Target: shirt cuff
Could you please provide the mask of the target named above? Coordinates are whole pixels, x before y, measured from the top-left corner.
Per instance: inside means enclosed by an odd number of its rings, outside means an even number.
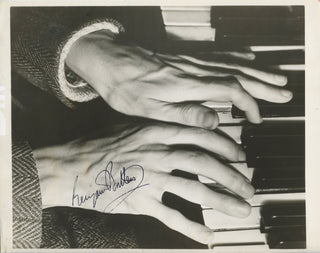
[[[111,19],[107,19],[102,21],[95,21],[94,23],[87,25],[83,28],[73,34],[66,43],[62,49],[59,60],[58,71],[58,80],[62,93],[69,99],[75,102],[84,102],[92,100],[99,96],[95,90],[86,82],[73,73],[72,73],[70,69],[66,68],[65,61],[73,43],[81,37],[93,32],[104,29],[109,30],[114,33],[117,34],[124,32],[124,28],[118,21]],[[70,79],[74,80],[71,83]],[[70,77],[72,78],[67,78],[67,75]],[[66,73],[67,69],[67,74]]]

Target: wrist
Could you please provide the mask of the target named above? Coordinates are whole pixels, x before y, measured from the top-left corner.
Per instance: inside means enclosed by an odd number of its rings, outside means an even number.
[[[108,70],[108,66],[106,66],[105,61],[101,61],[100,58],[103,54],[104,60],[110,58],[108,53],[114,48],[114,42],[116,38],[116,34],[108,30],[104,29],[94,32],[90,33],[81,37],[73,43],[66,58],[66,65],[79,76],[92,86],[98,93],[102,92],[100,88],[102,80],[99,80],[100,75]]]
[[[66,166],[65,160],[68,155],[68,151],[61,146],[52,146],[54,147],[42,148],[34,150],[34,156],[36,163],[38,171],[40,185],[42,204],[42,208],[46,208],[54,206],[71,206],[71,195],[72,191],[73,183],[71,179],[75,177],[74,174],[78,174],[79,172],[73,168],[71,163],[69,163],[69,166]]]

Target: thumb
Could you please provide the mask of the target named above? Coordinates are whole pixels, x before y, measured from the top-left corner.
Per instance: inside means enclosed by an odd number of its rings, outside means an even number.
[[[214,110],[198,104],[186,103],[166,103],[164,102],[157,111],[153,118],[164,121],[178,123],[183,125],[199,127],[207,129],[214,129],[218,126],[219,122],[219,118],[217,114]]]

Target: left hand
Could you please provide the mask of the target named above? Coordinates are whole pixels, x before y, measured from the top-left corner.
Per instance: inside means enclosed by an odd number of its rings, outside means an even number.
[[[128,126],[118,129],[106,136],[106,132],[91,138],[83,138],[62,145],[34,150],[40,181],[42,203],[45,207],[52,206],[65,206],[89,209],[105,212],[148,215],[156,218],[169,227],[204,244],[209,244],[213,238],[213,232],[209,228],[190,220],[177,211],[164,205],[162,201],[163,192],[170,192],[192,202],[213,208],[226,214],[237,217],[245,217],[249,215],[252,207],[244,200],[253,196],[254,190],[248,179],[222,160],[238,162],[245,160],[245,155],[241,147],[233,141],[222,136],[212,131],[194,127],[178,126],[156,122],[151,124]],[[214,180],[236,194],[235,196],[210,189],[198,181],[183,178],[170,174],[177,169],[197,175],[201,175]]]

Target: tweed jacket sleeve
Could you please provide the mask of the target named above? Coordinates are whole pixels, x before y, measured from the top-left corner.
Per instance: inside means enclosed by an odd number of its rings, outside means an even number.
[[[39,248],[41,243],[42,223],[42,208],[40,188],[39,180],[37,171],[35,161],[32,155],[31,149],[27,142],[14,142],[12,148],[12,174],[13,196],[12,200],[13,212],[13,248]]]
[[[15,7],[11,9],[11,27],[12,69],[25,78],[31,83],[48,92],[55,95],[66,105],[71,107],[75,106],[74,101],[79,102],[88,101],[98,96],[93,89],[84,82],[79,82],[75,85],[71,84],[65,76],[65,68],[64,61],[69,50],[72,44],[77,38],[94,31],[102,29],[108,29],[115,33],[121,32],[124,30],[120,22],[116,21],[113,16],[119,16],[119,12],[115,11],[108,11],[99,10],[102,8],[66,7]],[[69,74],[74,77],[69,70]]]

